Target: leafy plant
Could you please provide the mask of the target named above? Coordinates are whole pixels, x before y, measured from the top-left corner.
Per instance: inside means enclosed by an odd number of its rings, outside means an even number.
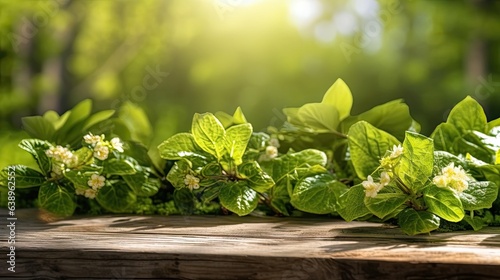
[[[153,129],[145,113],[139,106],[125,102],[115,118],[112,110],[90,114],[92,103],[87,99],[61,116],[49,110],[45,115],[23,118],[24,127],[33,138],[22,140],[18,147],[32,155],[39,169],[21,165],[9,166],[0,172],[0,186],[7,187],[9,178],[15,175],[16,187],[23,196],[23,204],[30,205],[24,189],[38,189],[36,205],[58,216],[67,217],[79,209],[84,213],[97,214],[105,212],[131,212],[141,214],[197,214],[233,212],[241,216],[253,213],[289,216],[304,213],[339,216],[347,221],[362,220],[397,222],[406,235],[428,233],[441,227],[479,229],[488,225],[500,225],[500,200],[497,195],[500,182],[500,119],[488,122],[481,106],[472,97],[467,97],[452,109],[446,122],[439,125],[429,138],[418,133],[418,124],[411,118],[407,105],[398,100],[383,104],[356,116],[350,116],[353,98],[347,85],[339,79],[328,90],[320,103],[310,103],[297,108],[283,109],[288,118],[282,129],[270,128],[271,135],[263,132],[254,132],[239,106],[232,116],[223,112],[194,114],[190,132],[177,133],[164,141],[155,149],[150,147]],[[153,160],[148,156],[156,152],[161,161]]]
[[[352,188],[341,196],[340,200],[341,208],[338,213],[348,221],[372,215],[383,221],[395,218],[404,232],[411,235],[429,232],[438,228],[442,219],[452,222],[461,222],[468,210],[470,216],[464,220],[474,226],[472,211],[491,207],[498,194],[498,188],[495,183],[488,181],[478,181],[466,173],[465,169],[467,165],[463,160],[444,151],[434,151],[434,144],[432,139],[413,132],[407,132],[402,145],[395,138],[365,122],[359,122],[351,127],[349,134],[349,145],[352,155],[352,162],[359,177],[366,180]]]

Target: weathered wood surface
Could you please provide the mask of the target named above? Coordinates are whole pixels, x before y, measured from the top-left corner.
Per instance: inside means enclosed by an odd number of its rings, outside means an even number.
[[[3,221],[1,236],[3,266],[0,270],[0,277],[12,279],[91,279],[96,278],[119,279],[169,278],[192,279],[500,279],[500,228],[488,228],[478,232],[435,233],[428,235],[410,237],[402,234],[399,229],[381,224],[362,222],[346,222],[333,219],[311,219],[263,217],[211,216],[119,216],[79,217],[47,223],[39,220],[35,210],[17,211],[16,234],[16,273],[7,271],[6,256],[7,250],[6,215],[1,216]]]

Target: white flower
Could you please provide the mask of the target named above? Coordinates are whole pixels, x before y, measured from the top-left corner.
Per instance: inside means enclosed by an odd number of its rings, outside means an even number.
[[[78,195],[85,195],[85,190],[83,189],[77,189],[79,188],[75,189],[75,193]]]
[[[84,141],[88,144],[92,144],[90,145],[94,146],[98,143],[102,142],[104,138],[104,135],[100,136],[98,135],[94,135],[91,133],[88,134],[84,136]]]
[[[267,146],[266,149],[266,155],[268,159],[272,159],[278,156],[278,150],[276,146]]]
[[[391,179],[388,173],[386,172],[382,172],[381,174],[380,181],[380,185],[385,186],[389,184]]]
[[[90,199],[94,199],[96,195],[97,191],[93,189],[86,189],[84,195],[86,197]]]
[[[393,145],[393,148],[390,155],[388,156],[392,159],[398,158],[398,157],[402,155],[403,151],[403,147],[401,145],[395,146],[397,145]]]
[[[124,152],[123,148],[123,144],[119,138],[115,137],[116,138],[111,139],[110,143],[113,148],[114,149],[121,153]]]
[[[58,162],[66,164],[66,165],[70,165],[77,161],[77,157],[68,149],[59,145],[55,146],[57,147],[51,147],[46,151],[46,155],[51,158],[53,158]]]
[[[188,174],[185,177],[184,181],[185,185],[191,190],[200,188],[199,187],[199,183],[200,179],[192,175]]]
[[[276,138],[271,138],[269,141],[269,145],[273,146],[277,148],[281,147],[280,146],[279,140]]]
[[[94,150],[94,154],[93,152],[94,157],[95,157],[100,160],[104,160],[108,158],[109,152],[109,148],[101,143],[99,143],[95,146]]]
[[[458,192],[462,192],[468,188],[468,176],[464,169],[460,166],[455,167],[453,162],[441,169],[441,173],[433,178],[433,183],[437,186],[442,188],[446,187],[450,187]]]
[[[363,181],[362,184],[365,189],[365,195],[368,197],[372,197],[372,198],[376,197],[376,196],[381,189],[389,184],[391,179],[388,173],[387,172],[383,172],[381,173],[380,182],[378,183],[374,182],[372,176],[368,176],[366,181]]]
[[[380,184],[374,182],[372,177],[369,175],[367,178],[367,180],[362,182],[362,184],[365,189],[365,195],[368,197],[372,197],[372,198],[376,197],[377,194],[380,188]]]
[[[97,174],[92,174],[91,179],[87,182],[90,187],[95,190],[97,190],[102,187],[104,186],[105,182],[105,177],[101,176]]]

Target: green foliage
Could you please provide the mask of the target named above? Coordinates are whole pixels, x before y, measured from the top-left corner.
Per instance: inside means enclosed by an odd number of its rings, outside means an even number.
[[[481,106],[469,96],[452,109],[446,123],[439,125],[430,138],[418,133],[418,125],[411,119],[407,106],[398,100],[381,105],[357,116],[350,116],[353,100],[350,90],[342,80],[338,80],[326,93],[321,103],[311,103],[298,108],[285,109],[289,119],[283,130],[277,130],[271,135],[261,132],[255,133],[239,106],[233,115],[220,112],[194,115],[190,132],[178,133],[163,141],[157,148],[164,164],[153,164],[147,146],[152,137],[146,115],[137,105],[125,103],[117,120],[111,121],[119,127],[96,136],[90,131],[72,145],[65,141],[66,147],[50,139],[23,139],[18,147],[30,154],[40,170],[17,164],[4,168],[0,174],[0,185],[6,188],[15,176],[16,188],[37,189],[38,206],[58,216],[67,217],[76,212],[95,213],[186,214],[224,213],[231,212],[243,217],[253,212],[287,216],[303,212],[319,215],[338,215],[347,221],[357,220],[396,221],[403,232],[410,235],[428,233],[443,225],[449,229],[454,225],[467,226],[477,230],[489,224],[500,223],[498,189],[500,182],[500,168],[498,157],[500,153],[500,122],[496,120],[488,123]],[[91,114],[91,103],[85,101],[61,116],[49,111],[42,118],[28,118],[30,132],[43,136],[45,125],[49,122],[55,134],[62,131],[72,137],[110,117],[108,113]],[[316,149],[297,145],[305,139]],[[128,141],[115,137],[114,131],[121,131]]]

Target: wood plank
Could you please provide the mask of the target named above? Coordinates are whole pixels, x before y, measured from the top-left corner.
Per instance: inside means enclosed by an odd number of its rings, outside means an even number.
[[[478,232],[433,233],[429,235],[409,236],[402,234],[398,228],[382,224],[363,222],[347,222],[326,218],[299,218],[214,216],[147,216],[115,215],[92,217],[79,217],[46,223],[38,220],[35,210],[18,210],[16,226],[16,273],[8,272],[6,263],[0,271],[0,277],[12,279],[29,279],[33,277],[53,279],[88,279],[92,278],[121,279],[171,278],[196,279],[423,279],[500,279],[500,228],[488,228]],[[4,230],[0,240],[3,252],[7,251],[6,235]],[[6,216],[0,216],[5,225]]]

